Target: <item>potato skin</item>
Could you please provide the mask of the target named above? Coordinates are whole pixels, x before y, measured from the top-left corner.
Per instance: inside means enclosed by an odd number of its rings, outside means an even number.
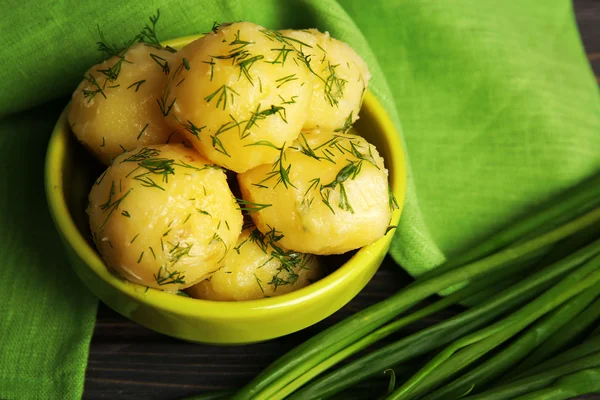
[[[165,93],[164,104],[169,113],[167,120],[172,128],[184,133],[193,146],[210,161],[239,173],[261,164],[274,162],[278,154],[278,148],[288,145],[295,140],[306,120],[312,92],[312,81],[308,68],[297,59],[298,55],[291,45],[281,41],[276,32],[248,22],[241,22],[222,26],[217,30],[189,44],[180,51],[182,63],[172,71]]]
[[[125,149],[130,150],[140,146],[166,143],[173,130],[166,123],[158,105],[157,100],[164,87],[167,77],[158,63],[152,58],[150,54],[170,60],[174,57],[169,51],[152,47],[140,43],[132,46],[125,54],[117,78],[111,81],[100,70],[106,71],[119,62],[120,58],[115,56],[90,68],[85,74],[86,78],[79,85],[73,94],[68,119],[72,130],[77,138],[100,162],[107,165]],[[104,89],[98,93],[99,87]],[[97,92],[92,97],[91,92]]]
[[[255,228],[243,230],[235,249],[230,251],[224,260],[218,271],[214,272],[210,277],[187,289],[187,293],[192,297],[206,300],[229,301],[249,300],[275,296],[291,292],[308,285],[321,276],[321,270],[316,256],[287,251],[274,244],[276,248],[269,242],[272,235],[265,237]],[[287,266],[283,265],[281,259],[285,260]]]
[[[238,176],[241,192],[252,212],[251,217],[260,231],[265,233],[274,228],[282,233],[283,237],[279,242],[283,247],[299,252],[319,255],[340,254],[370,244],[384,235],[391,219],[391,209],[387,178],[388,173],[375,147],[359,136],[328,131],[315,131],[308,134],[301,134],[299,139],[285,151],[280,163],[260,166]]]
[[[354,123],[358,118],[364,95],[371,77],[368,67],[364,60],[347,44],[331,37],[328,32],[322,33],[315,29],[306,30],[282,30],[281,35],[297,40],[296,44],[308,62],[313,72],[313,93],[308,117],[303,127],[305,131],[315,129],[346,129]],[[299,46],[298,41],[307,44]]]
[[[143,285],[172,292],[189,287],[214,272],[229,250],[234,246],[241,231],[242,217],[239,207],[228,186],[224,171],[208,162],[193,149],[189,149],[180,144],[143,147],[120,155],[91,188],[88,211],[93,239],[106,265],[128,280]]]

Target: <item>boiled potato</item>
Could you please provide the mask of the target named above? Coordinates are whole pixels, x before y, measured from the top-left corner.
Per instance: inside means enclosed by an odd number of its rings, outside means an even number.
[[[306,120],[312,93],[312,81],[308,67],[297,60],[298,55],[290,43],[278,33],[251,23],[243,22],[223,26],[184,47],[179,53],[182,58],[181,64],[171,72],[162,105],[168,114],[167,120],[172,127],[184,133],[198,151],[212,162],[237,172],[243,172],[258,165],[273,162],[279,154],[279,149],[292,143],[297,137]]]
[[[193,149],[189,149],[180,144],[169,144],[142,147],[120,155],[91,188],[88,211],[93,239],[106,264],[126,279],[139,284],[168,291],[174,291],[188,287],[203,279],[216,270],[229,250],[236,245],[242,226],[242,213],[228,186],[224,171],[208,162]]]
[[[327,32],[322,33],[315,29],[307,30],[283,30],[280,34],[295,40],[296,47],[301,51],[305,61],[309,64],[312,71],[313,85],[313,94],[308,117],[303,129],[310,130],[318,128],[345,131],[358,119],[360,107],[371,76],[366,63],[349,45],[333,38]]]
[[[359,136],[351,134],[340,134],[330,131],[315,131],[308,134],[301,134],[299,138],[274,164],[260,166],[237,176],[247,211],[260,231],[264,233],[276,228],[283,236],[279,242],[285,248],[304,253],[317,254],[340,254],[372,243],[384,235],[391,218],[391,209],[387,178],[388,173],[375,147]]]
[[[138,43],[127,50],[122,57],[114,56],[88,70],[84,79],[73,94],[68,119],[75,136],[98,160],[107,165],[115,158],[126,150],[131,150],[140,146],[166,143],[173,131],[165,121],[157,101],[163,90],[167,77],[163,67],[175,58],[172,52]]]
[[[212,274],[209,279],[204,280],[188,289],[187,293],[196,298],[209,300],[232,301],[249,300],[275,296],[290,292],[306,286],[320,277],[321,273],[317,260],[315,256],[285,250],[279,247],[272,232],[266,236],[260,233],[255,227],[243,231],[234,250],[230,251],[224,260],[219,270]]]

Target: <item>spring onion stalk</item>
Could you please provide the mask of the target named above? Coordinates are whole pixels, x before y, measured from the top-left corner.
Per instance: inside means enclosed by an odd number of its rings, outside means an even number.
[[[576,360],[590,355],[596,353],[600,353],[600,336],[585,341],[581,344],[570,349],[522,373],[515,377],[508,377],[503,379],[503,382],[510,382],[528,377],[572,362]]]
[[[464,400],[503,400],[515,398],[537,390],[543,389],[556,382],[557,378],[570,375],[578,372],[600,368],[600,351],[566,364],[562,365],[546,371],[496,387],[490,390],[471,396],[465,397]]]
[[[544,389],[538,390],[516,398],[515,400],[537,400],[541,399],[548,400],[567,400],[581,395],[600,391],[600,368],[595,368],[581,371],[561,377],[554,383],[550,386]]]
[[[520,279],[525,278],[528,274],[545,267],[549,266],[557,261],[567,257],[582,248],[590,244],[593,239],[600,237],[600,224],[597,224],[580,231],[564,240],[557,243],[549,248],[540,250],[539,254],[531,253],[531,261],[525,258],[519,262],[523,268]],[[478,294],[460,303],[467,306],[473,307],[487,301],[490,297],[486,289]],[[503,282],[506,288],[511,282]],[[501,269],[504,270],[506,266]]]
[[[461,338],[446,348],[430,361],[426,366],[388,397],[388,400],[408,399],[417,397],[426,394],[444,381],[516,335],[534,321],[543,316],[570,299],[600,281],[600,256],[596,256],[537,298],[509,316],[479,331]]]
[[[486,296],[486,300],[502,290],[508,284],[512,284],[523,279],[523,275],[535,267],[534,265],[529,265],[519,262],[497,271],[438,301],[401,318],[373,332],[320,363],[293,381],[278,392],[275,398],[284,398],[289,395],[314,378],[350,356],[406,326],[451,306],[466,301],[479,304],[482,292]],[[531,262],[528,259],[524,261]]]
[[[528,301],[556,283],[557,279],[596,255],[600,253],[600,239],[524,279],[495,296],[489,295],[487,300],[455,317],[418,332],[366,355],[309,384],[293,395],[290,399],[305,400],[329,396],[355,384],[393,365],[403,362],[442,346],[459,337],[483,326],[509,310]],[[339,352],[343,355],[354,352],[361,342],[360,341]],[[313,378],[313,369],[305,374]],[[277,398],[288,391],[284,392],[279,392]],[[293,381],[290,388],[297,387]],[[338,358],[337,354],[331,358]],[[329,363],[328,359],[323,363]]]
[[[573,318],[590,304],[600,293],[600,284],[596,284],[571,299],[549,315],[536,323],[506,348],[472,370],[445,386],[424,398],[430,400],[456,398],[473,388],[485,387],[486,384],[502,375],[515,365],[541,343],[550,337],[561,328],[570,323]]]
[[[600,299],[598,299],[589,306],[560,331],[551,337],[527,357],[515,370],[511,372],[510,376],[516,376],[540,364],[549,358],[560,352],[561,350],[575,342],[586,330],[600,319]]]
[[[481,277],[508,263],[513,262],[544,247],[557,243],[563,239],[600,221],[600,207],[550,231],[517,246],[508,248],[482,259],[454,269],[432,279],[420,279],[406,287],[387,299],[360,312],[313,337],[277,360],[261,374],[233,396],[233,400],[254,399],[273,399],[273,395],[295,379],[326,359],[388,322],[405,310],[432,295],[455,284]]]
[[[462,254],[424,275],[422,277],[433,277],[453,268],[487,256],[525,237],[529,238],[533,235],[539,234],[575,218],[598,206],[600,200],[597,191],[589,189],[600,187],[600,173],[599,173],[567,191],[537,211],[517,221],[505,229],[498,232]]]
[[[361,399],[371,400],[392,391],[390,387],[400,378],[408,373],[413,373],[416,369],[412,366],[400,366],[388,369],[374,377],[374,378],[354,386],[350,390],[344,391],[327,399],[338,400]]]

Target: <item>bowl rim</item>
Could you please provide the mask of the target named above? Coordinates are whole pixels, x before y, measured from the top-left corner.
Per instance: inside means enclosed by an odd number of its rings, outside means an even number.
[[[375,242],[358,250],[348,261],[325,277],[305,287],[289,293],[268,298],[242,301],[226,302],[196,299],[177,295],[130,282],[111,273],[106,266],[98,253],[79,231],[68,209],[65,197],[61,195],[62,191],[62,165],[68,143],[71,134],[67,118],[70,105],[66,105],[52,132],[46,154],[44,178],[47,200],[51,214],[57,228],[71,248],[93,273],[116,290],[149,306],[162,311],[182,315],[219,320],[240,319],[249,319],[256,312],[288,307],[309,301],[361,273],[363,268],[369,264],[368,260],[383,251],[387,253],[387,248],[395,232],[392,230]],[[362,108],[368,108],[370,113],[376,116],[375,121],[379,124],[387,145],[394,156],[385,161],[387,168],[395,172],[389,182],[400,207],[393,212],[391,225],[397,225],[404,205],[407,181],[405,155],[399,133],[384,108],[371,91],[367,90]],[[166,41],[162,44],[176,48],[181,47],[203,35],[192,35]]]

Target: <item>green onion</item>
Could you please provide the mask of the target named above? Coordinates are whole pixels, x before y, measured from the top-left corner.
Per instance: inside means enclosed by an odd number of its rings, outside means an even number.
[[[505,286],[510,278],[511,284],[523,279],[519,276],[533,267],[519,263],[515,263],[484,278],[438,301],[381,328],[373,332],[317,365],[295,380],[277,393],[278,397],[285,397],[324,371],[370,345],[386,337],[411,323],[422,319],[434,313],[445,309],[452,305],[466,301],[477,303],[484,288],[485,290],[486,300],[498,292],[502,290],[503,286],[497,283],[501,282]]]
[[[570,375],[582,371],[591,370],[600,368],[600,352],[596,352],[567,364],[558,366],[552,369],[521,379],[505,384],[479,394],[472,396],[466,397],[465,400],[503,400],[510,399],[545,388],[557,381],[557,378]]]
[[[490,256],[457,268],[431,279],[420,279],[389,298],[354,315],[310,339],[286,354],[274,363],[233,397],[238,400],[254,398],[259,399],[274,399],[273,395],[294,380],[315,366],[389,321],[403,311],[430,296],[453,285],[483,276],[500,267],[555,243],[579,231],[600,221],[600,208],[590,212],[537,237],[515,246],[510,247]]]
[[[600,336],[590,339],[577,346],[574,347],[556,356],[549,360],[544,362],[539,365],[534,367],[529,370],[522,373],[515,377],[510,377],[503,380],[510,382],[534,375],[572,362],[576,360],[590,355],[596,353],[600,353]]]
[[[441,389],[426,397],[429,400],[454,398],[464,393],[474,386],[475,388],[484,387],[488,383],[506,372],[535,348],[537,344],[545,340],[567,324],[580,312],[591,303],[600,293],[600,284],[596,284],[571,299],[551,314],[532,326],[521,336],[509,346],[472,370]]]
[[[567,400],[577,396],[600,391],[600,368],[594,368],[580,371],[560,378],[550,386],[544,389],[538,390],[516,398],[515,400],[537,400],[541,399],[548,400]]]
[[[290,398],[296,400],[305,400],[329,396],[378,373],[389,366],[405,361],[439,347],[486,324],[507,311],[531,299],[555,283],[558,278],[592,257],[600,253],[600,239],[582,249],[508,288],[494,297],[490,292],[487,301],[451,319],[447,320],[372,352],[313,382],[296,393]],[[278,395],[286,394],[303,382],[325,369],[322,365],[329,366],[343,356],[347,356],[365,347],[361,343],[365,341],[374,342],[377,338],[378,332],[387,329],[396,322],[382,328],[338,353],[309,371],[296,381],[287,386],[285,391],[280,391]],[[471,285],[464,289],[450,296],[456,296],[475,285]]]
[[[396,400],[402,398],[411,398],[427,393],[446,379],[477,360],[484,355],[523,330],[532,322],[551,311],[582,291],[600,282],[600,256],[596,256],[561,281],[536,299],[508,317],[482,330],[463,337],[442,351],[423,368],[390,396],[387,400]],[[435,371],[435,375],[431,374]]]
[[[582,313],[578,315],[566,326],[556,334],[551,337],[527,357],[515,370],[511,372],[510,376],[516,376],[529,370],[540,364],[548,358],[553,356],[572,343],[586,330],[593,324],[599,320],[600,316],[600,299],[596,299],[596,301],[587,307]]]

